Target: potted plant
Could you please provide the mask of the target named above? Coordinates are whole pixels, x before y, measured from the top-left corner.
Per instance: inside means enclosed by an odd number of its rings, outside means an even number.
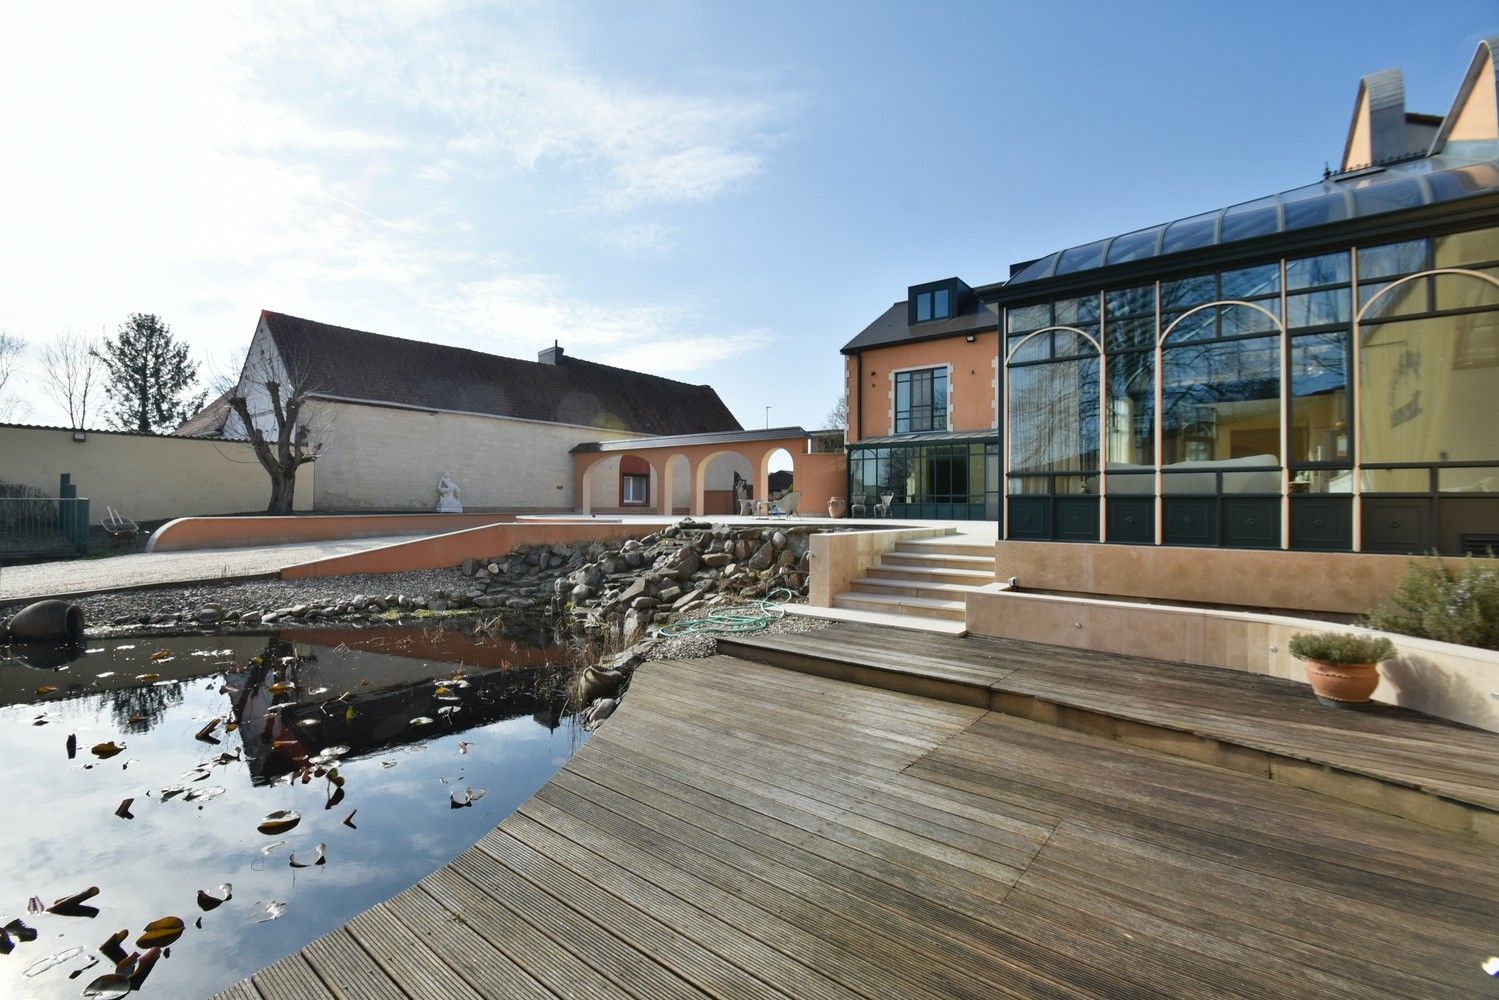
[[[1398,653],[1388,638],[1335,632],[1297,634],[1290,640],[1289,649],[1293,656],[1306,662],[1308,678],[1319,701],[1337,707],[1348,707],[1368,703],[1379,682],[1378,663],[1395,657]]]
[[[845,507],[845,502],[843,498],[835,496],[829,499],[827,506],[829,517],[835,519],[842,518]]]

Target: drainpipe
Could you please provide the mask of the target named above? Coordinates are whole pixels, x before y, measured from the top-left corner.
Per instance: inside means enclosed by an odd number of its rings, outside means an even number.
[[[856,375],[856,397],[855,420],[856,438],[862,439],[862,383],[863,379],[862,362],[862,352],[857,350],[855,355]]]

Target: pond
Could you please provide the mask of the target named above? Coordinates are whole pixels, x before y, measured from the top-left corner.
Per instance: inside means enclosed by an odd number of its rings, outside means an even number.
[[[209,996],[412,884],[471,845],[541,786],[582,742],[584,730],[565,714],[563,653],[450,631],[324,629],[265,635],[155,637],[93,642],[73,661],[41,654],[0,658],[0,762],[4,763],[6,850],[0,858],[0,926],[19,919],[0,947],[0,997],[78,997],[121,958],[151,946],[140,939],[153,921],[177,917],[185,926],[141,984],[140,995],[179,998]],[[96,886],[97,893],[57,913],[43,908]],[[168,920],[157,942],[171,938],[176,926]],[[128,932],[116,949],[106,942],[120,930]]]

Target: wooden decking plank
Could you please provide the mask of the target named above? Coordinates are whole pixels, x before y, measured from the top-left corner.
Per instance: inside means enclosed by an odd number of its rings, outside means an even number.
[[[927,899],[913,899],[907,911],[889,907],[859,891],[861,886],[879,886],[878,880],[810,858],[787,843],[760,844],[765,855],[658,814],[652,827],[630,817],[636,810],[626,798],[595,787],[593,791],[604,804],[549,784],[545,801],[583,816],[663,857],[690,862],[693,871],[765,909],[793,916],[797,924],[827,943],[852,951],[887,977],[883,987],[888,996],[1064,996],[1072,993],[1041,977],[1040,971],[1010,966],[993,945],[1008,935],[988,925],[971,932],[969,941],[938,935],[935,930],[955,922]],[[828,882],[802,870],[801,858],[832,877]],[[919,946],[924,961],[913,964],[901,959]],[[1002,977],[1009,986],[990,981]]]
[[[668,803],[660,796],[675,797],[698,815],[716,829],[772,823],[795,841],[805,841],[809,850],[824,850],[844,857],[845,866],[869,865],[877,861],[888,867],[880,869],[900,881],[945,885],[955,901],[969,901],[976,908],[1001,900],[1030,855],[1023,852],[1008,865],[992,863],[850,813],[833,820],[801,812],[783,798],[779,800],[754,799],[747,792],[736,792],[731,800],[717,797],[723,791],[721,776],[705,771],[694,784],[691,775],[670,767],[653,767],[642,757],[616,763],[617,770],[628,775],[630,796],[657,808],[680,809],[676,802]],[[582,765],[571,772],[607,784],[609,779]],[[663,782],[675,782],[676,797],[667,790]]]
[[[345,1000],[405,1000],[407,993],[359,944],[344,927],[319,937],[302,948],[301,953],[332,991]]]
[[[420,939],[414,939],[407,927],[383,905],[367,910],[351,919],[346,927],[351,936],[397,984],[405,995],[417,1000],[482,1000],[483,996],[437,958]]]
[[[631,871],[685,900],[732,921],[736,926],[797,962],[811,965],[846,989],[871,1000],[897,995],[906,987],[853,951],[813,933],[802,924],[791,922],[797,914],[778,897],[768,905],[760,896],[740,890],[747,878],[719,861],[698,864],[689,851],[680,853],[664,846],[651,853],[652,841],[635,836],[630,823],[584,802],[580,811],[570,811],[534,797],[522,807],[522,814],[597,854],[608,852],[629,861]],[[577,810],[579,802],[563,801]],[[630,831],[628,837],[615,831]]]
[[[569,832],[567,836],[527,814],[517,813],[505,821],[511,834],[588,883],[642,909],[683,935],[729,959],[738,967],[790,996],[815,1000],[836,1000],[853,995],[852,991],[751,933],[746,926],[735,926],[719,916],[719,907],[700,907],[646,877],[642,869],[657,871],[655,860],[642,852],[631,852],[624,858],[623,843],[612,840],[607,847],[613,858],[599,854],[573,838],[581,824],[567,822],[555,810],[549,814],[553,822],[561,822]],[[767,923],[770,915],[758,910],[753,921],[756,925]],[[549,807],[539,805],[543,816]]]
[[[251,980],[244,980],[215,995],[214,1000],[267,1000],[252,984]]]
[[[620,989],[606,977],[448,866],[422,880],[421,887],[439,903],[485,939],[487,943],[508,956],[564,1000],[609,1000],[620,995]]]
[[[568,907],[482,850],[470,850],[459,856],[448,868],[468,880],[482,891],[497,898],[521,918],[595,968],[618,989],[643,1000],[657,1000],[685,996],[708,996],[647,954],[628,944],[610,929],[583,912]]]
[[[779,1000],[787,995],[749,973],[723,955],[706,948],[644,910],[599,889],[517,837],[510,829],[498,828],[483,837],[475,847],[554,898],[605,927],[621,939],[706,994],[726,1000]]]
[[[398,894],[381,907],[400,920],[410,937],[422,942],[461,979],[485,997],[499,996],[519,1000],[552,1000],[556,995],[518,965],[506,954],[480,935],[461,917],[441,905],[419,885]]]
[[[330,990],[308,962],[303,953],[299,951],[255,973],[249,980],[264,997],[271,998],[293,997],[310,1000],[340,1000],[339,995]]]
[[[1093,912],[1129,913],[1135,909],[1158,918],[1186,922],[1197,934],[1230,940],[1273,954],[1289,956],[1304,965],[1395,997],[1420,995],[1442,981],[1449,992],[1471,981],[1471,970],[1463,970],[1459,955],[1471,955],[1445,935],[1432,947],[1413,932],[1408,922],[1377,921],[1370,912],[1376,908],[1348,906],[1346,901],[1311,892],[1277,879],[1244,879],[1243,874],[1182,856],[1169,865],[1137,843],[1128,848],[1094,846],[1087,829],[1067,823],[1028,870],[1027,878],[1065,886],[1073,893],[1096,900]],[[1337,913],[1338,931],[1330,931],[1327,921],[1310,914]]]

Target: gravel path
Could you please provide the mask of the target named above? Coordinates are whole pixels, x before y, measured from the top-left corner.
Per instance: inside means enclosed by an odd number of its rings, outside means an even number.
[[[45,596],[86,593],[104,590],[181,582],[226,579],[280,571],[283,567],[320,558],[346,554],[423,537],[412,535],[273,546],[160,553],[143,553],[0,568],[0,605]]]

